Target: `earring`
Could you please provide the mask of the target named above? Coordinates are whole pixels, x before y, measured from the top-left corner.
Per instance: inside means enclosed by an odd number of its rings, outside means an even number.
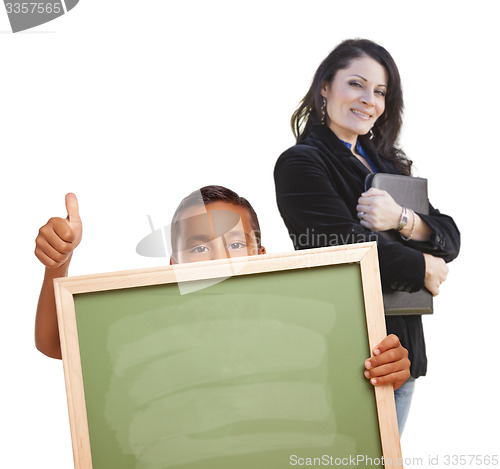
[[[321,111],[322,115],[321,120],[321,124],[324,125],[326,124],[326,100],[323,96]]]
[[[370,129],[369,133],[370,137],[369,135],[369,140],[372,140],[374,138],[374,134],[372,129]]]

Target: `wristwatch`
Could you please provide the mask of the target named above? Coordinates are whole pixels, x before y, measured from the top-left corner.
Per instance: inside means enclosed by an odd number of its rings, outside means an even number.
[[[409,220],[409,216],[408,209],[405,207],[403,207],[399,222],[399,225],[397,230],[400,232],[402,230],[407,226]]]

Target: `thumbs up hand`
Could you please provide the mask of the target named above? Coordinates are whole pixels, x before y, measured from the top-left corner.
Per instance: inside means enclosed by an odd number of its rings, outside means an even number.
[[[51,218],[44,226],[40,228],[39,233],[36,239],[35,255],[47,268],[52,269],[58,268],[68,263],[74,250],[80,242],[82,237],[82,224],[79,213],[78,201],[76,195],[72,193],[68,193],[65,200],[66,204],[67,216],[65,219],[61,218]]]

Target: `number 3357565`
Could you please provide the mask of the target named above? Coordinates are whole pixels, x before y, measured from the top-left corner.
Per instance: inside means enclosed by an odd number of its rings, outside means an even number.
[[[27,13],[36,14],[49,14],[54,13],[56,14],[61,13],[61,3],[53,3],[24,2],[20,3],[6,3],[7,14],[29,14]]]

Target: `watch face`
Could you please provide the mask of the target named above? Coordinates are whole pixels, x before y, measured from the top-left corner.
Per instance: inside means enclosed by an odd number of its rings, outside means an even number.
[[[409,217],[408,216],[408,211],[406,207],[403,207],[403,208],[399,224],[398,232],[405,228],[408,222]]]

